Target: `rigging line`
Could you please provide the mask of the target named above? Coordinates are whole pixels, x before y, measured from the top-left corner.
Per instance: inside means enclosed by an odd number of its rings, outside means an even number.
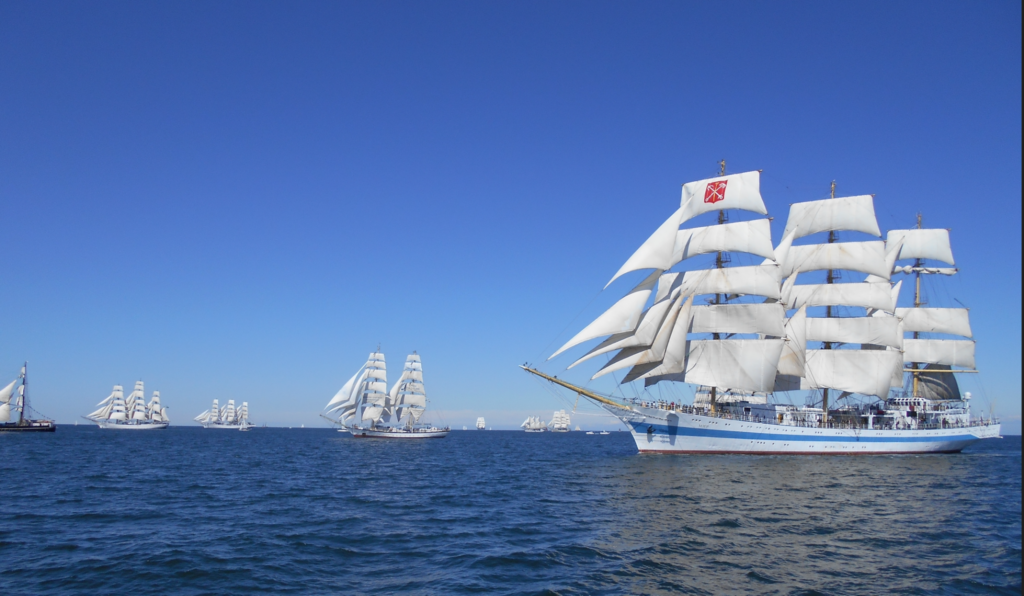
[[[544,363],[549,359],[544,356],[550,348],[580,316],[584,311],[588,309],[603,291],[603,288],[596,293],[594,295],[591,299],[567,324],[542,350],[538,356]]]

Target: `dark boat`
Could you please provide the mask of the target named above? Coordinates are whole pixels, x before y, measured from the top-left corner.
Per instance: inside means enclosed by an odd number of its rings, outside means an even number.
[[[53,420],[45,419],[30,419],[25,416],[26,412],[30,409],[28,405],[27,378],[27,363],[22,367],[19,378],[0,390],[0,432],[55,432],[57,426]],[[10,421],[10,413],[15,386],[17,386],[18,394],[15,405],[19,412],[17,421]]]

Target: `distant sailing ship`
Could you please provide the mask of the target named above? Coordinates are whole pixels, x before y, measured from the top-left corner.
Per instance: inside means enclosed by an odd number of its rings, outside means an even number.
[[[29,405],[27,387],[27,361],[21,369],[19,377],[0,390],[0,432],[54,432],[56,428],[55,422],[48,419],[29,419],[26,414],[31,409]],[[19,413],[17,421],[11,421],[12,404],[14,409]],[[17,387],[17,397],[13,398],[15,387]]]
[[[368,360],[338,392],[325,407],[325,413],[320,415],[340,427],[339,432],[348,432],[359,438],[420,439],[446,437],[451,430],[447,427],[439,427],[420,422],[428,404],[423,379],[423,370],[420,356],[415,351],[407,357],[401,377],[387,393],[386,366],[384,354],[378,350],[370,354]],[[332,419],[331,413],[339,417]]]
[[[229,400],[224,407],[220,409],[218,399],[214,399],[210,409],[205,411],[193,419],[205,428],[235,430],[246,430],[253,425],[248,420],[248,402],[242,402],[241,406],[236,409],[234,399]]]
[[[123,389],[121,385],[114,385],[112,392],[109,396],[97,404],[100,408],[85,417],[104,429],[147,430],[165,429],[169,424],[169,418],[167,414],[167,408],[161,404],[159,391],[154,391],[149,404],[145,400],[144,381],[137,381],[133,391],[126,400],[123,394]]]
[[[477,421],[476,422],[476,426],[477,430],[484,430],[486,429],[486,425],[485,418],[483,417],[478,417]]]
[[[524,369],[594,401],[625,423],[642,452],[844,454],[958,452],[979,439],[999,436],[999,421],[970,416],[970,392],[961,395],[954,374],[976,372],[967,308],[926,308],[921,292],[921,276],[955,274],[958,270],[933,264],[954,264],[947,230],[915,228],[889,231],[886,241],[837,242],[837,232],[856,232],[880,238],[871,195],[836,198],[834,182],[830,199],[792,204],[781,244],[773,246],[767,217],[728,223],[727,209],[768,215],[759,191],[759,171],[725,176],[723,161],[721,177],[683,184],[681,206],[621,267],[612,280],[631,271],[654,270],[637,286],[551,356],[557,355],[589,340],[606,337],[570,367],[606,353],[612,357],[592,378],[623,370],[622,382],[643,381],[645,389],[660,382],[685,383],[696,388],[692,406],[652,397],[623,400],[600,394],[523,365]],[[902,282],[890,283],[893,274],[912,274],[915,284],[913,308],[896,307]],[[675,265],[699,255],[714,255],[714,267],[669,273]],[[731,253],[746,253],[764,259],[759,265],[727,267]],[[680,229],[686,220],[717,211],[717,224]],[[824,283],[796,284],[796,278],[824,271]],[[807,405],[795,405],[784,396],[790,391],[806,391]],[[797,239],[827,232],[825,243],[794,244]],[[859,273],[867,277],[836,284]]]
[[[521,426],[526,432],[544,432],[547,428],[547,423],[541,420],[539,417],[531,416],[526,419]]]
[[[555,411],[551,421],[548,425],[549,430],[552,432],[570,432],[570,418],[564,410]]]

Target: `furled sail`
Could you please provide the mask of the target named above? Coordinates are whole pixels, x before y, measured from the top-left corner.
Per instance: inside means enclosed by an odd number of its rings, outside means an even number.
[[[862,195],[796,203],[791,206],[783,237],[796,229],[798,238],[825,231],[857,231],[880,237],[881,235],[873,206],[873,197],[869,195]]]

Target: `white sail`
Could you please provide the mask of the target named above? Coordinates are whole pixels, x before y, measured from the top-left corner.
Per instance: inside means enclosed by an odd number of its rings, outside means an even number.
[[[655,271],[589,325],[578,333],[558,350],[548,358],[550,360],[566,350],[591,339],[618,333],[632,332],[637,326],[641,314],[655,284],[661,275],[661,271]]]
[[[381,418],[384,409],[382,405],[374,404],[365,408],[362,415],[362,420],[376,423]]]
[[[881,281],[873,283],[848,283],[792,285],[788,296],[783,295],[782,299],[789,309],[798,309],[804,306],[842,306],[861,307],[890,312],[895,311],[895,304],[892,299],[891,287],[888,282]]]
[[[619,349],[642,346],[651,346],[661,326],[673,303],[676,293],[668,294],[668,289],[673,283],[662,283],[669,277],[673,282],[679,274],[666,274],[661,277],[656,294],[655,304],[641,314],[640,320],[635,330],[613,335],[593,348],[586,354],[568,367],[570,369],[596,356]],[[662,288],[666,289],[663,297]]]
[[[884,242],[880,241],[868,241],[866,242],[849,242],[792,246],[789,250],[785,263],[781,264],[783,277],[787,277],[795,273],[828,269],[857,271],[870,274],[888,280],[892,271],[886,267]]]
[[[903,346],[903,340],[898,318],[894,317],[857,317],[853,318],[806,318],[806,340],[813,341],[851,343],[862,343],[889,346],[898,348]]]
[[[10,421],[10,406],[9,402],[0,403],[0,422],[6,422]]]
[[[324,408],[328,412],[341,408],[356,401],[357,397],[355,393],[356,385],[362,381],[363,368],[360,368],[343,386],[328,403]]]
[[[220,410],[219,405],[219,399],[214,399],[212,403],[210,413],[208,417],[208,422],[213,423],[218,422],[220,419],[219,414]]]
[[[418,422],[426,407],[426,397],[423,382],[422,366],[420,356],[415,353],[408,355],[401,379],[392,390],[391,398],[396,418],[396,423],[411,427]]]
[[[900,308],[896,309],[896,316],[902,320],[904,332],[923,332],[952,334],[970,338],[972,333],[969,321],[969,311],[965,308]]]
[[[669,217],[631,256],[620,268],[607,284],[606,288],[619,277],[628,272],[647,269],[665,270],[672,266],[673,249],[676,241],[676,234],[680,224],[680,218],[683,211],[681,207]]]
[[[890,230],[887,235],[887,242],[891,244],[902,241],[902,246],[898,259],[927,259],[940,261],[952,265],[956,265],[952,254],[948,230],[942,229],[910,229],[908,230]]]
[[[684,274],[680,292],[683,295],[721,294],[734,295],[759,295],[778,300],[781,296],[780,289],[781,276],[779,267],[773,264],[690,271]]]
[[[732,209],[744,210],[766,215],[767,211],[759,190],[760,172],[753,171],[690,182],[683,185],[680,204],[682,211],[678,225],[701,214],[713,211]]]
[[[888,394],[894,371],[898,368],[902,371],[902,359],[899,351],[879,350],[808,350],[806,355],[805,374],[801,382],[801,389],[816,389],[827,388],[885,398]]]
[[[806,306],[801,306],[785,324],[785,334],[786,342],[781,353],[778,368],[779,374],[800,377],[804,376],[805,372],[807,328]]]
[[[749,253],[774,260],[775,252],[772,246],[769,220],[765,219],[678,230],[677,235],[670,266],[692,257],[721,251]]]
[[[664,380],[684,382],[713,387],[743,391],[767,392],[773,389],[778,366],[785,340],[781,339],[763,340],[691,340],[685,365],[685,372],[646,377],[645,387]]]
[[[903,361],[907,363],[926,363],[971,368],[975,368],[975,342],[971,340],[908,339],[904,339]]]
[[[797,229],[797,238],[825,231],[857,231],[880,237],[881,235],[873,206],[873,197],[869,195],[862,195],[796,203],[791,205],[784,236]]]
[[[663,322],[653,343],[648,347],[640,347],[623,349],[591,378],[594,379],[614,371],[633,366],[660,363],[664,358],[672,332],[683,304],[683,297],[679,296],[673,303],[671,310]],[[692,296],[687,299],[687,305],[692,304]]]
[[[693,308],[690,333],[717,333],[762,334],[780,337],[784,335],[784,321],[785,309],[781,303],[756,303],[746,304],[697,305]]]
[[[205,410],[204,412],[194,418],[194,421],[201,423],[205,422],[209,419],[210,410]]]
[[[18,382],[18,379],[16,379],[0,390],[0,403],[9,403],[13,392],[14,388]]]

